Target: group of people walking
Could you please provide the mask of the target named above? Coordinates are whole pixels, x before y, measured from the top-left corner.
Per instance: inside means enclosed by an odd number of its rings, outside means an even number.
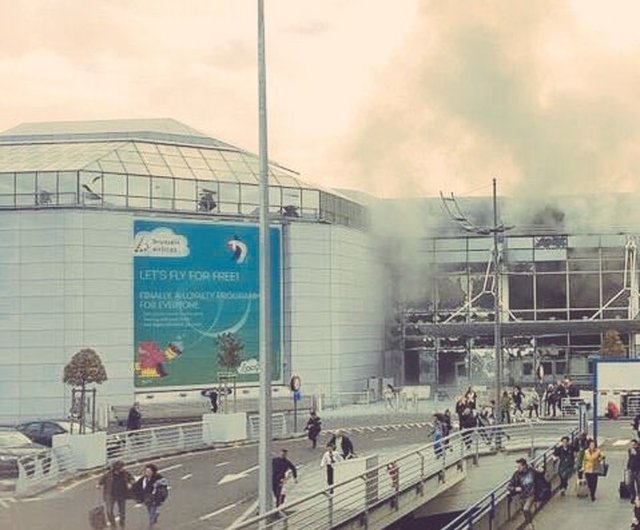
[[[148,515],[148,522],[149,528],[153,528],[158,521],[160,506],[167,500],[169,487],[168,482],[158,471],[158,467],[153,464],[147,464],[144,468],[141,476],[136,480],[130,472],[126,470],[124,462],[116,461],[110,467],[99,479],[97,487],[102,489],[103,500],[106,513],[106,519],[112,528],[116,528],[116,520],[115,507],[118,511],[118,524],[121,529],[125,529],[126,519],[126,503],[129,498],[146,506]],[[99,521],[89,520],[94,528],[104,528],[103,524]],[[99,509],[96,514],[103,513]]]

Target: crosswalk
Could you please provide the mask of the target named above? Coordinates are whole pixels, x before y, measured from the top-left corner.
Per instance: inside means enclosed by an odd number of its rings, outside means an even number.
[[[367,426],[347,428],[340,428],[339,430],[345,433],[360,433],[358,434],[366,433],[381,432],[398,431],[404,429],[409,430],[419,428],[432,428],[434,425],[430,422],[406,422],[408,423],[379,425],[375,426]],[[339,429],[323,431],[325,435],[330,435]]]

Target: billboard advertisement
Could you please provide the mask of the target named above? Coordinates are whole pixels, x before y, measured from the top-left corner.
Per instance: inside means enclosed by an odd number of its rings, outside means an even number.
[[[134,309],[135,387],[140,388],[181,387],[216,384],[220,373],[236,373],[238,382],[256,382],[259,377],[258,351],[259,327],[259,226],[247,224],[168,222],[153,220],[134,220]],[[271,344],[273,379],[280,379],[281,353],[281,232],[279,228],[271,228]]]

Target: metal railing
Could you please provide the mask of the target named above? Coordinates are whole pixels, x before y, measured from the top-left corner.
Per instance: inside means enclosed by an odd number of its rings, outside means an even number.
[[[212,441],[209,433],[204,431],[202,422],[191,422],[131,431],[125,431],[106,435],[106,462],[110,464],[117,460],[128,463],[186,452],[211,448],[221,443]],[[44,450],[35,454],[22,457],[18,460],[18,476],[16,480],[16,495],[21,496],[33,495],[45,490],[70,477],[79,471],[71,450],[67,445],[56,448]],[[285,415],[277,412],[273,417],[275,437],[284,437],[287,432]],[[254,440],[250,418],[248,424],[248,440]]]
[[[510,479],[503,482],[447,525],[441,530],[472,530],[476,528],[483,528],[494,529],[512,519],[518,512],[518,503],[514,507],[512,502],[514,498],[510,496],[508,488]],[[551,460],[556,444],[554,444],[529,462],[534,469],[539,469],[543,471],[547,480],[556,476],[557,472],[556,463]],[[568,434],[572,441],[578,430],[576,427]],[[549,470],[553,476],[549,477]]]
[[[272,424],[272,434],[274,438],[281,438],[287,436],[287,423],[285,413],[273,413],[272,416],[273,419]],[[255,440],[259,438],[259,429],[260,415],[248,415],[248,439]]]
[[[484,427],[471,430],[459,431],[436,443],[431,443],[387,461],[345,481],[285,504],[266,514],[249,519],[233,526],[234,530],[264,529],[292,530],[300,528],[307,530],[323,530],[342,527],[359,518],[367,522],[372,513],[379,507],[389,503],[397,505],[400,496],[415,489],[419,491],[429,479],[441,479],[447,470],[459,466],[468,458],[477,459],[481,455],[503,450],[524,450],[533,454],[535,448],[546,447],[556,443],[562,435],[572,433],[576,427],[576,422],[534,422]]]

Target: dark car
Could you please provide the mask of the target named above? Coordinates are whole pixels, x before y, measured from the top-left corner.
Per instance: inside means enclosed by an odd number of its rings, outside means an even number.
[[[0,491],[13,489],[19,474],[18,460],[22,459],[27,474],[33,471],[36,458],[44,458],[46,449],[43,445],[33,442],[26,436],[12,428],[0,428]],[[48,466],[43,465],[43,471],[46,472]]]
[[[75,433],[79,432],[79,424],[67,421],[43,420],[22,423],[16,426],[17,430],[25,435],[32,441],[48,447],[52,447],[52,439],[54,435],[62,434],[70,432]],[[90,426],[86,426],[86,432],[93,432]]]

